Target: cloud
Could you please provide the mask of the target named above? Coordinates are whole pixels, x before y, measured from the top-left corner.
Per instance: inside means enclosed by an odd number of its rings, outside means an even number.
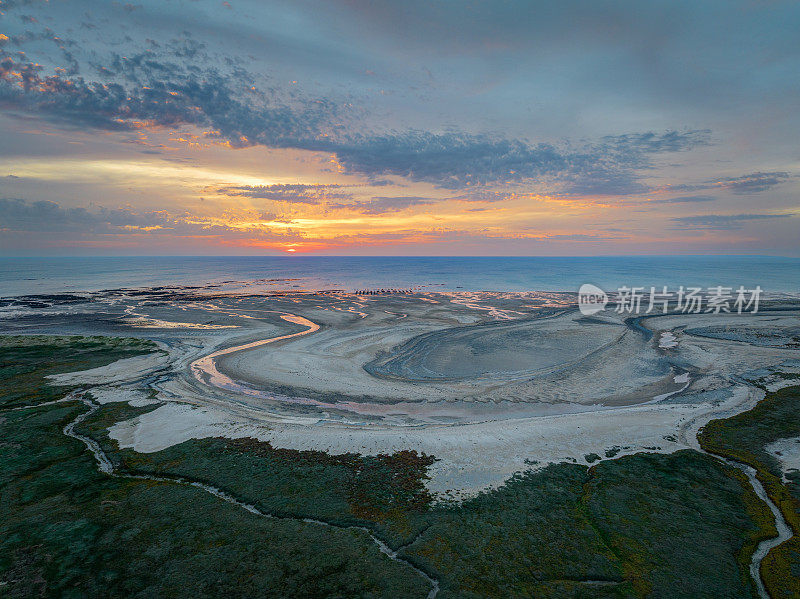
[[[424,131],[412,131],[380,136],[366,136],[356,137],[343,143],[332,144],[330,149],[335,152],[339,162],[349,171],[366,175],[395,175],[417,181],[431,182],[442,187],[460,188],[468,184],[475,184],[540,175],[565,170],[568,165],[567,158],[555,148],[546,144],[530,145],[518,140],[510,140],[488,136],[459,133],[438,134]]]
[[[229,216],[225,218],[201,217],[183,212],[174,213],[164,210],[138,212],[130,208],[108,208],[100,206],[82,207],[65,207],[56,202],[44,200],[0,199],[0,230],[5,234],[17,233],[27,237],[43,235],[50,241],[68,242],[88,238],[108,237],[112,238],[151,236],[173,237],[212,238],[220,242],[231,242],[245,240],[278,242],[289,241],[301,241],[306,238],[300,233],[285,228],[275,229],[258,225],[249,225],[252,221],[252,215],[242,215],[239,219]],[[276,220],[273,213],[260,213],[257,218],[267,221]]]
[[[686,151],[700,146],[709,145],[710,141],[711,131],[707,129],[680,132],[672,130],[662,134],[652,132],[627,134],[603,137],[602,140],[607,148],[630,154],[638,154]]]
[[[331,100],[290,97],[271,89],[263,92],[241,84],[251,77],[240,69],[231,74],[191,65],[190,59],[203,47],[184,40],[172,49],[190,66],[182,66],[141,53],[128,57],[115,56],[110,62],[95,68],[101,78],[112,81],[93,81],[59,72],[46,76],[43,66],[29,61],[20,62],[6,54],[0,61],[0,107],[34,113],[60,125],[122,131],[147,128],[192,126],[206,130],[206,136],[225,141],[233,147],[261,145],[273,148],[288,148],[333,154],[345,171],[373,179],[390,175],[452,189],[495,183],[549,179],[560,182],[568,194],[624,195],[645,192],[648,188],[639,181],[638,171],[649,166],[652,154],[683,151],[708,143],[708,131],[702,130],[637,133],[604,137],[597,143],[575,147],[459,132],[404,131],[375,135],[337,126],[343,116],[341,107]]]
[[[719,186],[729,189],[738,194],[743,194],[761,192],[765,191],[784,182],[790,177],[789,173],[780,171],[773,172],[757,172],[744,176],[722,179]]]
[[[616,239],[623,239],[627,237],[626,235],[593,234],[556,234],[550,235],[546,234],[540,239],[544,241],[585,241],[589,242],[602,241],[606,241]]]
[[[8,110],[22,111],[38,115],[64,127],[84,127],[115,131],[131,131],[146,127],[177,128],[186,125],[204,128],[208,137],[227,141],[233,147],[245,147],[258,144],[278,148],[320,146],[315,140],[320,136],[324,127],[337,112],[336,108],[323,100],[303,102],[290,105],[276,94],[261,94],[253,100],[237,96],[231,87],[244,73],[235,73],[233,77],[213,69],[186,68],[138,56],[105,66],[109,79],[120,76],[132,83],[91,81],[57,71],[50,75],[43,74],[44,66],[28,61],[17,61],[0,49],[0,106]]]
[[[125,208],[117,209],[108,209],[101,207],[91,209],[80,207],[63,207],[58,203],[47,200],[29,201],[21,199],[0,198],[0,228],[16,231],[80,231],[109,232],[123,228],[148,228],[169,226],[171,219],[163,212],[156,211],[141,215]]]
[[[664,204],[687,203],[695,203],[715,201],[718,199],[716,197],[704,195],[696,195],[692,196],[681,196],[665,199],[660,199],[652,200],[648,203],[657,204]]]
[[[407,196],[385,197],[377,196],[368,201],[364,201],[347,204],[338,204],[330,206],[330,208],[345,208],[355,210],[363,214],[374,215],[398,212],[414,206],[430,205],[438,202],[442,200],[423,197],[411,196]]]
[[[649,154],[682,151],[709,143],[707,130],[681,132],[651,133],[606,137],[599,143],[578,148],[560,147],[545,143],[533,144],[521,140],[453,132],[440,134],[422,131],[414,131],[374,137],[362,136],[343,142],[332,142],[329,148],[348,171],[367,175],[396,175],[412,180],[432,183],[445,188],[459,189],[471,185],[555,177],[565,181],[570,192],[613,195],[639,193],[648,188],[637,181],[635,170],[649,165]]]
[[[483,188],[481,189],[472,189],[463,194],[449,199],[466,202],[483,202],[492,203],[504,201],[514,196],[513,192],[501,190],[495,190]],[[481,210],[479,209],[470,209],[473,210]]]
[[[189,38],[182,38],[180,39],[174,39],[167,43],[167,48],[176,56],[182,58],[193,58],[201,51],[207,47],[205,43]]]
[[[689,230],[718,230],[722,231],[737,230],[741,229],[744,223],[752,221],[770,220],[780,218],[785,218],[791,216],[790,214],[737,214],[733,215],[701,215],[671,218],[671,220],[679,225],[678,229]]]
[[[167,211],[153,211],[139,212],[129,208],[81,207],[66,207],[51,201],[30,201],[19,199],[0,199],[0,229],[3,233],[2,243],[36,242],[43,247],[79,247],[83,244],[111,244],[123,242],[129,247],[148,247],[148,244],[179,243],[183,240],[215,245],[285,249],[288,244],[305,249],[328,249],[367,244],[374,245],[427,242],[432,243],[445,242],[461,239],[485,239],[480,232],[457,232],[447,228],[407,229],[391,231],[344,233],[333,238],[310,234],[288,227],[273,228],[252,224],[254,214],[243,215],[238,221],[229,216],[226,220],[210,217],[204,218],[184,213],[171,213]],[[377,214],[384,208],[391,210],[391,203],[399,207],[402,199],[410,204],[425,198],[390,198],[376,197],[374,207]],[[497,239],[542,238],[541,234],[508,234],[496,232],[490,236]],[[255,215],[260,221],[277,221],[291,225],[291,220],[265,212]]]
[[[333,191],[341,188],[341,185],[329,184],[275,184],[263,186],[230,186],[217,188],[216,192],[224,195],[263,199],[293,203],[312,204],[316,205],[328,200],[343,200],[352,198],[351,194],[345,192]]]
[[[617,169],[607,168],[576,174],[567,174],[565,178],[567,179],[566,191],[568,195],[579,196],[623,196],[647,193],[651,188],[640,181],[637,173],[630,167],[621,166]]]
[[[694,191],[716,189],[725,189],[737,194],[746,194],[764,192],[789,180],[792,174],[782,171],[772,171],[770,172],[756,172],[744,175],[714,179],[698,184],[681,184],[669,186],[667,191]]]

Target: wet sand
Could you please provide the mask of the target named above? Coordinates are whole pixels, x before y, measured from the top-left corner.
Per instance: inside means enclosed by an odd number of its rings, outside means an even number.
[[[707,420],[748,410],[764,394],[746,379],[779,384],[780,373],[798,370],[800,351],[790,346],[792,337],[769,333],[798,317],[798,308],[749,316],[676,315],[641,319],[642,332],[614,313],[582,318],[569,294],[398,294],[362,296],[340,293],[288,293],[270,296],[193,296],[96,298],[92,307],[98,316],[18,322],[20,332],[67,332],[92,328],[96,333],[144,336],[158,340],[165,353],[116,363],[106,368],[57,378],[62,382],[100,384],[101,401],[141,399],[141,389],[152,390],[164,405],[149,413],[114,426],[110,433],[122,446],[150,452],[193,438],[221,435],[269,440],[277,447],[374,454],[414,448],[440,458],[432,467],[431,490],[470,494],[500,484],[515,472],[565,460],[586,463],[641,451],[669,452],[696,445],[695,433]],[[147,329],[130,325],[131,312],[147,320]],[[153,321],[203,325],[150,328]]]

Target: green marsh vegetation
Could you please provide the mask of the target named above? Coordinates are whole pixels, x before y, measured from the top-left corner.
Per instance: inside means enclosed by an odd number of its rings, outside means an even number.
[[[61,434],[64,426],[88,408],[78,401],[0,412],[0,597],[39,597],[424,597],[430,585],[411,569],[382,555],[363,531],[336,530],[298,522],[262,518],[225,502],[195,487],[109,477],[98,472],[94,458],[81,442]],[[73,370],[77,361],[94,367],[110,361],[118,341],[93,338],[90,351],[82,340],[76,340],[74,357],[68,340],[58,339],[50,345],[41,337],[33,350],[25,343],[1,341],[0,350],[4,365],[13,364],[0,374],[3,393],[10,392],[17,407],[23,397],[39,401],[61,398],[65,389],[44,388],[43,374]]]
[[[85,370],[107,365],[120,359],[132,357],[158,350],[156,344],[148,340],[111,338],[88,336],[0,336],[0,408],[30,405],[61,399],[69,390],[59,386],[48,385],[45,376],[52,374]]]
[[[758,500],[742,472],[710,457],[688,449],[671,455],[643,453],[593,465],[559,464],[516,476],[500,488],[460,503],[435,501],[421,486],[431,457],[403,451],[404,467],[397,468],[400,456],[331,455],[321,452],[280,449],[251,439],[233,440],[218,438],[192,440],[148,455],[119,449],[104,434],[106,423],[85,422],[85,430],[101,438],[115,462],[128,471],[193,478],[212,484],[268,512],[287,516],[316,518],[342,525],[365,525],[412,563],[441,581],[440,597],[754,597],[754,589],[749,574],[750,556],[760,540],[774,535],[769,509]]]
[[[758,478],[769,496],[781,512],[794,533],[793,537],[772,550],[762,562],[761,574],[766,587],[774,598],[800,597],[800,511],[800,487],[796,484],[797,476],[784,483],[780,464],[776,457],[766,451],[766,446],[778,440],[800,437],[800,387],[794,386],[770,393],[751,410],[726,419],[713,420],[705,426],[698,436],[703,448],[710,452],[747,464],[756,469]]]
[[[551,465],[540,471],[516,476],[504,486],[453,507],[432,509],[429,528],[406,551],[441,574],[445,597],[513,596],[556,597],[752,597],[754,591],[747,571],[751,547],[759,529],[753,519],[765,517],[766,506],[757,502],[747,483],[712,458],[689,450],[671,454],[639,454],[601,463],[589,468],[568,464]]]
[[[409,451],[377,456],[278,449],[253,439],[195,439],[150,455],[119,449],[106,433],[108,426],[155,408],[106,403],[78,428],[101,443],[119,471],[183,476],[212,484],[268,513],[291,518],[314,518],[342,526],[365,525],[406,559],[441,582],[440,597],[755,597],[747,566],[756,542],[771,535],[769,510],[756,497],[741,472],[706,455],[687,450],[668,455],[644,453],[586,466],[563,463],[515,476],[503,486],[459,503],[436,500],[423,485],[434,458]],[[83,444],[62,434],[62,427],[88,408],[78,401],[0,412],[0,502],[0,595],[23,597],[215,597],[426,597],[431,585],[410,568],[383,555],[364,532],[260,517],[193,487],[104,476]],[[132,347],[118,340],[75,340],[39,338],[34,347],[4,338],[0,342],[2,400],[15,407],[63,397],[66,389],[47,386],[44,374],[98,366],[120,357],[153,350],[151,346]]]

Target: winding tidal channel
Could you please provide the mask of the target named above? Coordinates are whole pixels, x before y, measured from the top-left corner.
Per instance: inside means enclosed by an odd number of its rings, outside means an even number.
[[[757,547],[751,559],[750,572],[758,590],[759,596],[763,599],[770,599],[760,574],[760,568],[762,561],[770,550],[788,540],[793,536],[792,530],[777,507],[768,496],[762,484],[757,478],[755,470],[749,466],[726,460],[730,464],[743,470],[746,474],[757,496],[765,502],[773,514],[778,533],[777,537],[761,541]]]
[[[255,506],[241,501],[218,488],[201,482],[179,477],[171,477],[142,474],[128,474],[115,471],[112,463],[97,441],[76,432],[74,428],[97,411],[99,405],[83,396],[79,391],[66,397],[62,401],[78,400],[83,402],[89,409],[79,415],[63,429],[64,434],[85,444],[97,461],[98,469],[103,473],[113,477],[133,479],[185,485],[201,489],[228,503],[235,505],[255,515],[276,520],[288,520],[343,530],[357,530],[366,534],[378,548],[384,554],[392,560],[407,566],[428,582],[431,587],[427,599],[434,599],[439,592],[439,582],[420,569],[401,557],[385,543],[374,535],[368,528],[360,526],[340,526],[320,520],[309,518],[295,518],[275,515],[261,510]]]
[[[198,381],[221,389],[253,395],[260,392],[221,373],[216,367],[215,358],[271,343],[310,334],[320,329],[319,325],[303,317],[286,313],[280,317],[289,322],[306,326],[304,331],[269,338],[218,350],[191,363],[191,371]],[[750,573],[761,599],[770,599],[760,574],[761,563],[770,550],[791,538],[794,534],[780,511],[768,496],[754,469],[747,465],[720,457],[705,451],[694,439],[694,449],[723,461],[744,472],[758,497],[767,504],[774,517],[778,536],[760,542],[751,558]],[[97,443],[90,439],[74,433],[74,426],[87,417],[98,407],[87,399],[81,399],[90,407],[90,411],[80,416],[64,430],[65,434],[83,441],[96,457],[100,470],[114,476],[122,476],[117,474]],[[275,518],[276,516],[264,513],[251,505],[243,503],[216,488],[197,482],[176,478],[161,478],[149,476],[129,475],[130,477],[185,484],[201,488],[222,499],[258,515]],[[439,587],[438,582],[408,562],[397,556],[397,552],[393,551],[364,527],[340,527],[314,519],[304,519],[301,521],[339,528],[354,528],[366,532],[384,554],[396,561],[406,564],[417,572],[431,584],[429,599],[437,595]],[[298,398],[293,400],[305,403],[322,403]],[[293,401],[292,397],[283,399]]]
[[[112,477],[133,479],[185,485],[201,489],[228,503],[235,505],[255,515],[276,520],[289,520],[344,530],[357,530],[366,534],[382,553],[394,561],[401,563],[413,570],[430,584],[430,590],[426,599],[434,599],[439,592],[439,582],[435,579],[400,556],[366,527],[358,526],[340,526],[317,519],[279,516],[262,511],[255,506],[242,501],[214,486],[181,477],[174,477],[121,473],[115,471],[112,463],[96,440],[76,432],[75,427],[83,422],[98,410],[99,405],[83,396],[81,392],[75,392],[54,403],[78,400],[85,404],[89,409],[79,415],[63,429],[64,434],[85,444],[94,457],[101,472]],[[771,599],[760,576],[761,563],[771,549],[778,546],[792,537],[793,533],[780,511],[768,496],[762,484],[758,481],[754,468],[731,460],[722,460],[730,465],[740,469],[746,474],[757,496],[766,503],[774,515],[778,536],[760,542],[751,558],[750,573],[756,585],[759,596],[763,599]],[[722,458],[701,450],[718,459]]]
[[[226,375],[219,372],[216,366],[216,359],[222,356],[250,349],[271,343],[310,334],[320,329],[319,325],[301,316],[290,314],[282,314],[281,318],[288,322],[305,326],[307,329],[294,333],[264,339],[215,351],[191,363],[191,371],[199,381],[228,390],[243,391],[242,386]]]

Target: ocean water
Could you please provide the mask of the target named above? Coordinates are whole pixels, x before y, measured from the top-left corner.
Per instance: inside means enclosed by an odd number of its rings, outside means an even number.
[[[757,284],[767,293],[800,294],[800,258],[757,256],[648,256],[626,257],[369,257],[271,256],[267,257],[113,257],[71,258],[0,258],[0,297],[162,286],[202,286],[214,284],[225,290],[294,290],[412,288],[434,291],[576,291],[584,283],[591,283],[612,292],[622,286],[657,287],[697,286],[705,289],[717,286],[754,288]]]

